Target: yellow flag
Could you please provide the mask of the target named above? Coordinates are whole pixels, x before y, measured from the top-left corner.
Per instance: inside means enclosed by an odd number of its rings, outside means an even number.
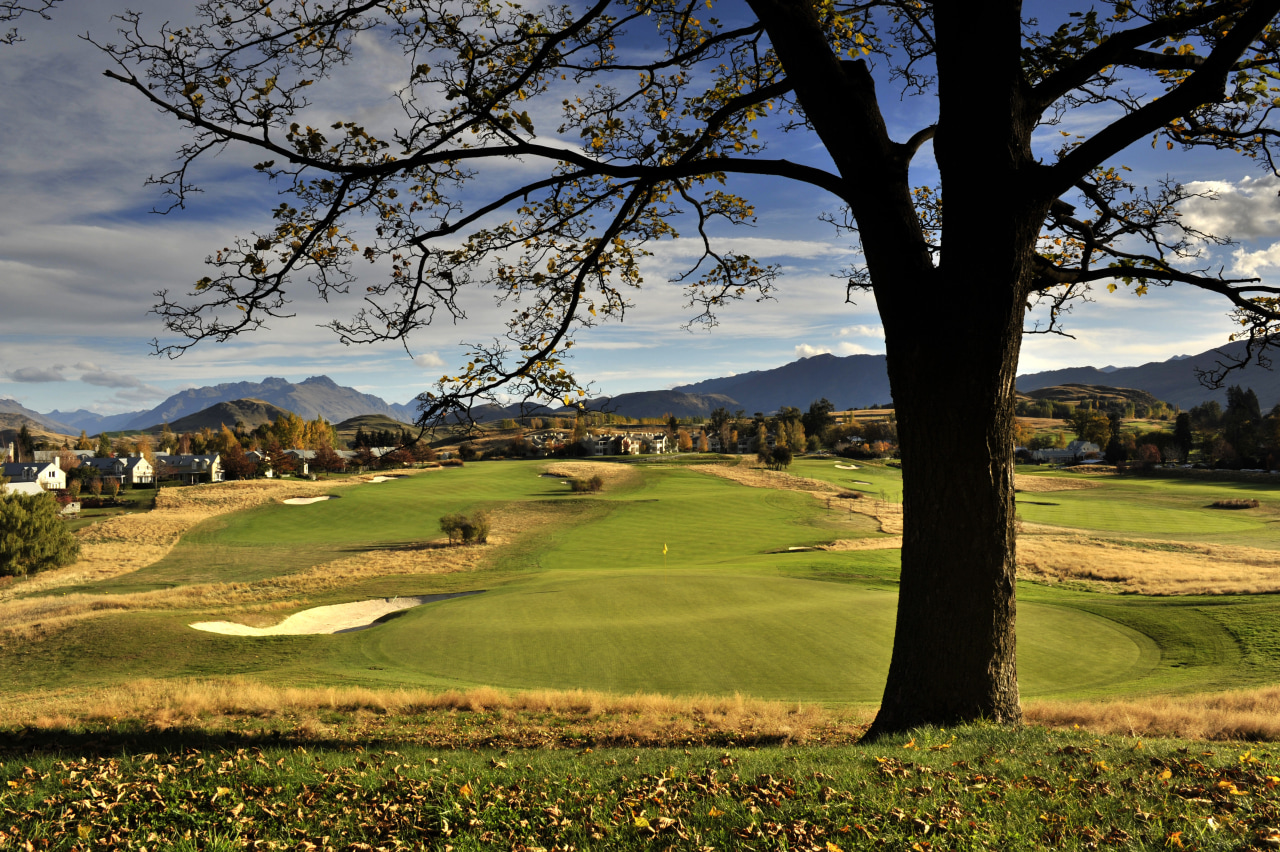
[[[667,545],[664,541],[663,552],[664,556],[666,555],[668,551]]]

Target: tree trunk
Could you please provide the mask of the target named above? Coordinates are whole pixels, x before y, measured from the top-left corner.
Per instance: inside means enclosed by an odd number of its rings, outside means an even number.
[[[869,735],[874,737],[924,724],[947,724],[979,718],[1011,723],[1021,720],[1015,658],[1015,515],[1013,481],[1014,380],[1020,347],[1024,305],[1011,284],[1001,305],[978,299],[954,305],[943,329],[922,333],[916,321],[906,334],[894,334],[895,324],[886,316],[888,364],[897,417],[904,478],[904,537],[895,641],[882,705]]]

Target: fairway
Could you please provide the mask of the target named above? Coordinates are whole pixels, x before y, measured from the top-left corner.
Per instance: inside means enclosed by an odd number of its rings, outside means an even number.
[[[546,472],[572,462],[491,461],[341,489],[341,498],[300,505],[268,504],[211,518],[191,529],[163,559],[140,570],[67,589],[125,600],[156,589],[156,605],[82,621],[0,658],[1,695],[50,688],[89,688],[140,677],[240,676],[278,683],[444,688],[579,689],[628,694],[733,695],[830,704],[875,703],[883,688],[894,632],[899,552],[875,519],[802,491],[750,486],[701,471],[696,465],[645,459],[611,469],[602,493],[576,494]],[[1027,697],[1102,697],[1273,682],[1280,671],[1279,603],[1273,594],[1247,599],[1119,596],[1051,585],[1020,583],[1018,614],[1020,692]],[[1266,488],[1219,483],[1107,477],[1085,490],[1019,492],[1021,519],[1101,536],[1234,541],[1279,548],[1280,501]],[[485,592],[408,609],[363,632],[341,635],[237,637],[202,634],[187,625],[222,619],[263,628],[308,608],[379,598],[469,592]],[[901,470],[875,462],[847,471],[830,459],[802,459],[791,473],[865,493],[869,501],[901,501]],[[440,548],[439,518],[449,512],[490,512],[497,542],[483,548]],[[1247,513],[1206,509],[1213,500],[1242,493],[1259,496],[1263,507]],[[208,591],[184,599],[183,587],[200,585]],[[377,571],[359,573],[364,558],[376,560]],[[855,545],[821,549],[836,540]]]
[[[496,685],[511,688],[580,688],[627,693],[643,691],[677,694],[746,694],[767,698],[832,702],[870,702],[879,698],[891,653],[896,594],[814,581],[693,571],[547,572],[530,582],[473,597],[419,607],[385,625],[347,639],[371,664],[384,667],[388,676],[432,680],[455,685]],[[1031,604],[1022,608],[1019,634],[1023,690],[1028,695],[1077,692],[1142,677],[1155,662],[1154,645],[1139,634],[1103,618],[1062,607]]]

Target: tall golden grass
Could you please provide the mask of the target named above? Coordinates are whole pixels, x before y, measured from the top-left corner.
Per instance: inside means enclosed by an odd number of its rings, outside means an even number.
[[[331,714],[390,716],[410,725],[420,724],[418,717],[445,714],[481,713],[496,717],[503,728],[572,726],[575,733],[603,742],[667,745],[710,734],[797,744],[857,740],[873,718],[876,708],[862,706],[841,708],[754,699],[739,695],[678,697],[648,694],[616,695],[586,690],[509,692],[491,688],[452,690],[286,687],[240,678],[208,680],[142,680],[95,690],[12,697],[0,701],[0,716],[9,726],[51,730],[132,719],[154,728],[187,727],[214,730],[248,723],[289,725],[302,732],[323,733],[335,723]],[[1054,728],[1082,729],[1099,734],[1218,741],[1280,741],[1280,686],[1259,689],[1177,696],[1154,696],[1111,701],[1028,701],[1024,706],[1025,722]]]
[[[579,736],[586,734],[596,741],[642,744],[678,744],[690,739],[725,734],[758,740],[801,743],[833,738],[857,739],[870,721],[870,711],[861,707],[837,712],[814,705],[763,701],[738,695],[675,697],[647,694],[617,695],[583,690],[507,692],[490,688],[446,691],[284,687],[239,678],[215,680],[142,680],[85,693],[26,696],[0,703],[0,713],[10,725],[49,730],[133,719],[155,728],[190,727],[219,730],[251,719],[257,723],[283,722],[303,732],[322,733],[332,722],[332,713],[401,717],[407,722],[427,714],[483,713],[496,716],[504,728],[546,727],[550,717],[557,729],[569,724]]]
[[[1176,696],[1155,696],[1109,701],[1038,701],[1029,703],[1024,711],[1027,722],[1054,727],[1079,727],[1096,733],[1138,736],[1156,736],[1208,740],[1280,740],[1280,686],[1259,689]]]
[[[1050,581],[1079,580],[1106,583],[1116,590],[1152,595],[1245,594],[1280,591],[1280,552],[1244,546],[1178,542],[1144,539],[1109,539],[1083,534],[1067,534],[1058,529],[1026,525],[1018,541],[1018,568],[1025,577]]]

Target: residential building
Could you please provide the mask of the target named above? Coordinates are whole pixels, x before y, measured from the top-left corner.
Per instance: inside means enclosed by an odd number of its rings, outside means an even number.
[[[187,484],[193,484],[223,481],[223,473],[220,456],[216,454],[210,455],[177,455],[156,455],[156,470],[155,474],[157,481],[170,480],[177,480]]]
[[[35,483],[44,490],[60,490],[66,487],[66,474],[61,468],[60,461],[56,456],[52,462],[11,462],[3,464],[1,473],[13,483]]]

